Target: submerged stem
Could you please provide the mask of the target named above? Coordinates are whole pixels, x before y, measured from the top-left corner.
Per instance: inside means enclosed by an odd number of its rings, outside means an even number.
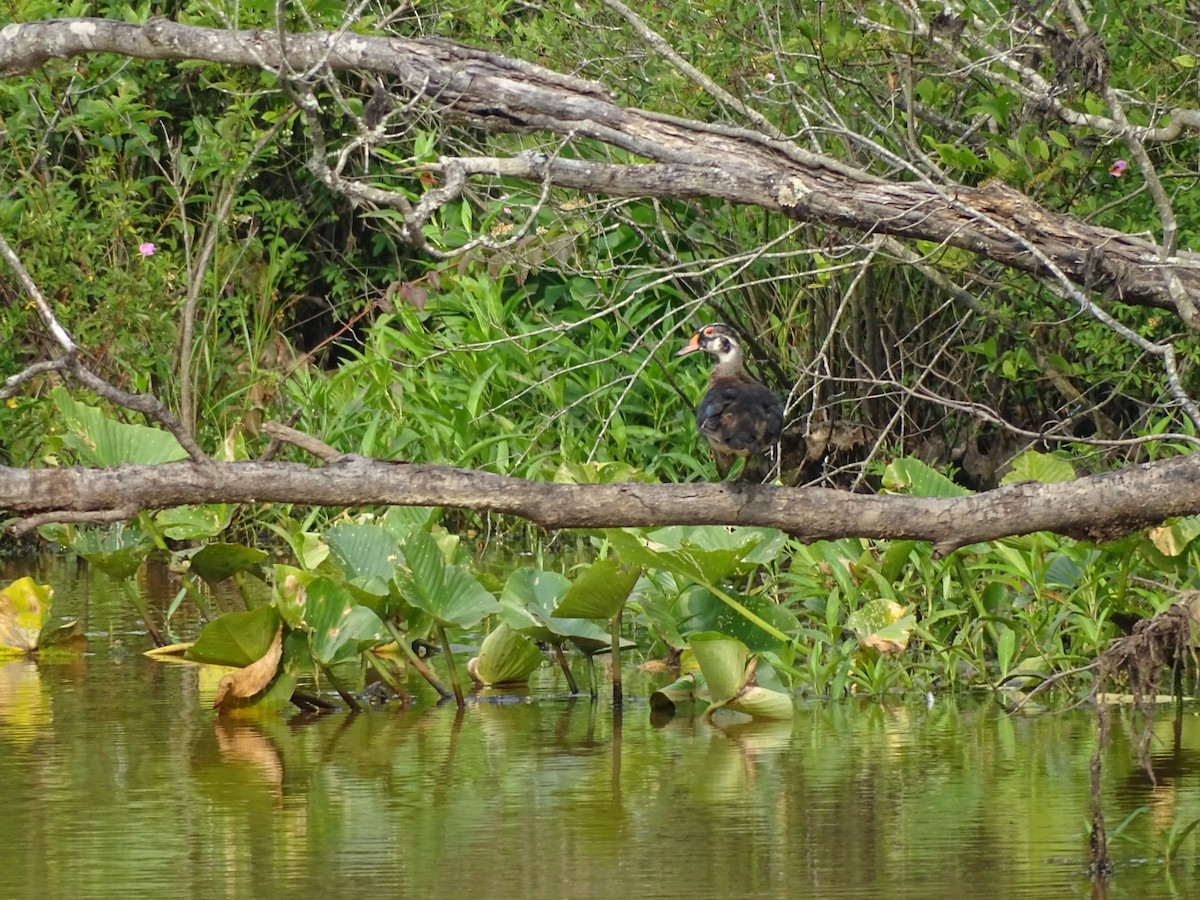
[[[386,629],[406,656],[409,662],[418,672],[438,693],[443,700],[453,695],[412,649],[410,644],[392,622],[385,620],[384,624]]]
[[[341,698],[353,712],[361,711],[361,705],[355,697],[343,689],[336,679],[327,665],[319,663],[319,667],[330,683]]]
[[[621,610],[619,609],[611,622],[611,662],[613,685],[613,709],[621,709],[623,702],[623,688],[619,655],[620,647],[620,630]]]
[[[447,657],[447,662],[456,703],[460,709],[465,707],[465,701],[450,644],[444,627],[440,623],[437,627],[444,651]]]
[[[564,674],[568,684],[570,692],[574,695],[579,693],[577,683],[570,668],[561,643],[556,643],[554,646],[556,658]]]
[[[412,702],[412,698],[399,682],[384,662],[380,660],[374,651],[368,650],[364,652],[364,656],[383,682],[403,703],[408,704]]]

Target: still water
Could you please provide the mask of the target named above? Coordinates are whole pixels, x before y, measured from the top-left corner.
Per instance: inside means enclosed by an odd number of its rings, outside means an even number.
[[[219,721],[209,709],[211,686],[196,667],[156,662],[140,654],[151,643],[102,575],[82,580],[57,567],[38,576],[56,585],[55,616],[87,615],[91,651],[74,663],[0,662],[0,898],[198,897],[747,898],[917,898],[1200,897],[1200,857],[1194,832],[1170,868],[1160,861],[1170,828],[1200,817],[1200,715],[1188,710],[1176,749],[1168,713],[1156,724],[1154,783],[1135,762],[1136,723],[1116,715],[1102,783],[1110,831],[1135,809],[1146,808],[1110,846],[1117,871],[1106,887],[1087,878],[1088,763],[1096,743],[1095,717],[1089,710],[1013,718],[987,700],[849,701],[800,708],[792,724],[685,718],[652,725],[648,705],[635,698],[617,718],[606,701],[566,700],[560,674],[544,669],[526,696],[480,697],[461,714],[451,706],[386,707],[355,715],[293,716],[251,724]],[[657,683],[630,669],[627,689],[643,698]]]

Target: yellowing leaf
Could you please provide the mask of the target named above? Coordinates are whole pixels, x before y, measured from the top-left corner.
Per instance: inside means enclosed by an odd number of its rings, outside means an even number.
[[[28,576],[13,582],[0,592],[0,655],[7,653],[29,653],[36,649],[38,638],[48,616],[52,590],[49,585],[38,585]]]
[[[213,706],[223,711],[236,705],[237,701],[249,698],[263,691],[273,679],[277,671],[282,651],[282,626],[279,626],[269,648],[264,656],[247,666],[224,676],[219,683]]]

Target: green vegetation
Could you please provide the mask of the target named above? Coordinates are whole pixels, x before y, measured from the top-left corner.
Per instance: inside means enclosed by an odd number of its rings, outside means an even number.
[[[432,253],[415,251],[395,210],[363,207],[330,189],[306,168],[312,134],[273,75],[251,68],[102,57],[48,63],[29,76],[0,79],[0,225],[96,372],[120,388],[157,394],[220,459],[253,459],[266,448],[262,422],[282,419],[348,453],[459,466],[535,479],[693,481],[712,477],[690,419],[706,373],[669,361],[684,322],[730,320],[752,339],[758,373],[789,399],[789,419],[811,438],[824,423],[850,437],[822,448],[804,478],[843,486],[941,496],[1011,480],[1054,480],[1183,451],[1195,428],[1172,397],[1164,370],[1118,330],[1066,308],[1050,284],[943,246],[916,246],[923,269],[868,241],[705,198],[616,201],[508,179],[478,184],[438,211],[426,234]],[[1194,520],[1100,546],[1038,533],[933,558],[928,545],[850,540],[803,545],[775,531],[707,527],[586,534],[582,567],[521,568],[492,584],[460,536],[472,531],[541,549],[548,538],[513,522],[431,510],[348,514],[279,506],[147,511],[123,527],[43,527],[42,534],[124,581],[154,552],[185,573],[166,621],[141,613],[164,643],[184,602],[209,620],[191,652],[199,658],[244,667],[266,657],[281,632],[279,676],[334,683],[352,703],[366,673],[393,678],[384,646],[397,645],[400,666],[422,666],[410,644],[428,639],[453,660],[455,638],[488,639],[472,671],[485,683],[509,681],[537,660],[529,642],[591,654],[629,639],[642,655],[671,658],[716,706],[780,714],[772,692],[822,697],[1018,685],[1094,659],[1127,618],[1161,613],[1176,592],[1200,586]],[[989,74],[983,49],[962,78],[930,34],[918,34],[895,3],[797,5],[796,28],[782,28],[748,4],[671,2],[646,9],[647,23],[780,130],[882,176],[1012,186],[1049,208],[1132,234],[1160,228],[1162,214],[1136,168],[1114,174],[1118,151],[1097,128],[1065,125]],[[550,0],[533,4],[428,4],[386,24],[397,35],[446,35],[609,84],[629,106],[724,123],[729,111],[604,10]],[[0,461],[13,466],[108,465],[182,458],[175,440],[67,388],[48,372],[0,409]],[[391,124],[388,141],[354,153],[353,177],[421,200],[442,154],[482,155],[528,149],[587,159],[614,153],[580,141],[559,147],[533,135],[488,134],[417,111]],[[1178,45],[1187,38],[1178,2],[1144,10],[1101,1],[1088,14],[1103,31],[1112,84],[1175,103],[1195,96],[1200,68]],[[274,28],[274,3],[76,4],[69,8],[28,0],[8,5],[11,20],[80,14]],[[1181,186],[1171,197],[1181,247],[1200,234],[1194,133],[1152,147],[1157,172]],[[15,282],[0,282],[0,370],[14,373],[45,354],[45,342]],[[1173,342],[1184,387],[1194,384],[1200,344],[1165,313],[1109,302],[1113,320],[1145,340]],[[322,127],[350,141],[377,93],[369,79],[345,72],[330,80]],[[1083,115],[1109,114],[1082,68],[1049,58],[1033,61]],[[345,27],[344,3],[290,4],[287,24],[298,31]],[[220,612],[208,587],[231,578],[243,589],[247,611]],[[285,544],[291,565],[272,564],[258,543]],[[274,682],[256,701],[274,708],[291,696]],[[382,26],[373,12],[348,24],[367,33]],[[998,41],[1008,21],[997,12],[985,36]],[[462,702],[463,680],[452,665],[450,688]],[[1148,106],[1132,105],[1129,116],[1148,125]],[[8,644],[31,651],[29,631]]]

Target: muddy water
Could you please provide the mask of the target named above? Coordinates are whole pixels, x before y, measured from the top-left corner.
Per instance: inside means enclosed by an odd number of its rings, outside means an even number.
[[[800,708],[794,723],[767,725],[683,717],[655,726],[645,703],[634,699],[617,718],[606,701],[565,700],[559,674],[545,669],[526,696],[479,697],[465,712],[434,704],[237,725],[216,720],[204,701],[212,687],[195,667],[157,663],[141,655],[150,642],[103,577],[89,579],[86,593],[70,570],[52,567],[41,575],[56,584],[56,614],[87,613],[92,650],[72,663],[0,662],[0,898],[417,896],[524,898],[917,898],[1200,897],[1200,857],[1194,832],[1170,868],[1160,861],[1170,828],[1200,817],[1200,715],[1187,711],[1176,747],[1170,715],[1155,727],[1155,783],[1134,763],[1135,724],[1117,715],[1102,773],[1109,830],[1136,809],[1146,807],[1111,844],[1117,870],[1105,893],[1087,878],[1088,763],[1096,743],[1094,715],[1086,711],[1027,717],[1008,717],[988,700],[854,701]],[[643,698],[654,684],[630,670],[626,689]],[[149,586],[158,610],[172,593]]]

